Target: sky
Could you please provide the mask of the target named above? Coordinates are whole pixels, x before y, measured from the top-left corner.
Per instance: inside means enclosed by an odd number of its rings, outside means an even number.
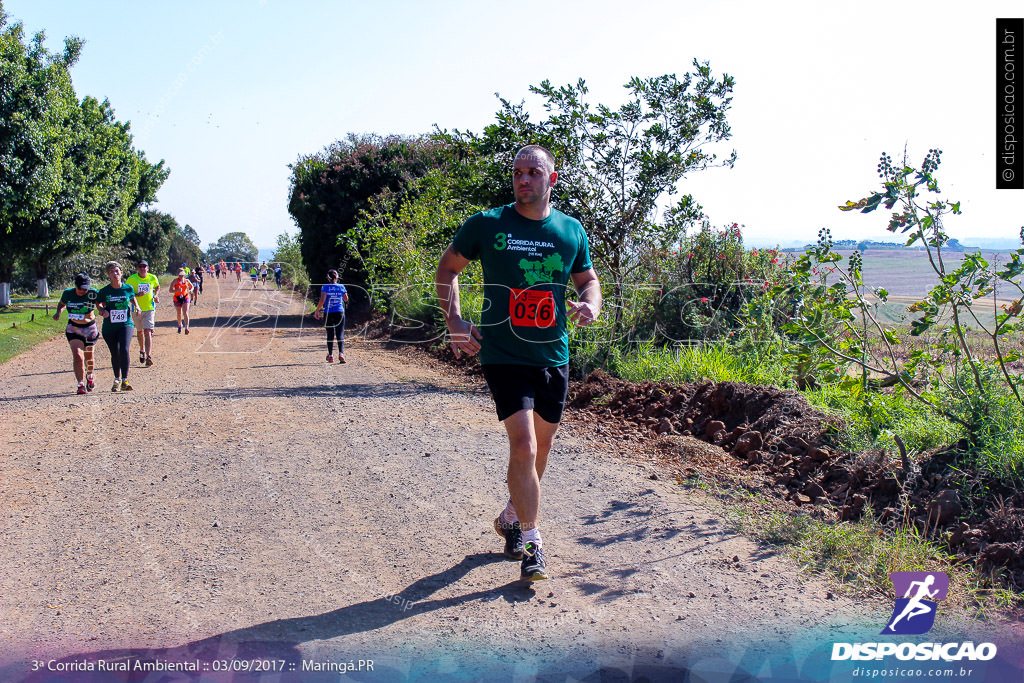
[[[154,207],[195,228],[206,245],[228,232],[243,231],[261,248],[272,247],[278,234],[297,231],[287,211],[289,164],[351,133],[420,134],[439,128],[481,131],[500,107],[494,93],[516,102],[524,100],[536,119],[544,113],[528,88],[546,79],[557,85],[585,79],[593,102],[621,105],[629,78],[686,73],[695,57],[736,80],[730,115],[732,137],[715,148],[721,158],[737,150],[736,167],[711,169],[685,177],[679,188],[701,202],[713,225],[741,223],[749,245],[813,241],[821,227],[829,227],[835,239],[896,239],[885,231],[888,213],[842,213],[835,207],[879,188],[876,165],[883,150],[899,161],[905,148],[916,166],[931,147],[944,150],[938,175],[944,196],[962,202],[963,215],[947,220],[947,232],[969,245],[972,237],[1015,237],[1024,222],[1024,190],[995,190],[995,18],[1024,15],[1019,1],[951,2],[706,2],[676,1],[503,3],[458,0],[350,2],[259,0],[140,2],[132,0],[1,0],[11,20],[23,22],[28,33],[45,30],[49,49],[60,50],[64,37],[74,35],[87,41],[72,75],[78,95],[110,99],[119,119],[130,121],[136,145],[152,161],[164,159],[172,171]]]

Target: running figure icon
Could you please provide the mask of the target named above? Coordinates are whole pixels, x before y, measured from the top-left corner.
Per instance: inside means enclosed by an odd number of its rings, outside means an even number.
[[[939,572],[896,572],[891,575],[896,595],[903,597],[895,599],[891,620],[881,634],[900,634],[905,635],[922,634],[930,630],[934,623],[937,610],[937,602],[945,599],[949,585],[949,579],[946,574]]]
[[[938,590],[928,590],[934,583],[934,575],[930,575],[923,581],[912,582],[904,598],[909,598],[909,601],[901,613],[889,624],[887,628],[894,631],[895,626],[899,621],[905,617],[908,621],[914,617],[932,612],[934,608],[922,602],[924,597],[933,598],[938,594]],[[911,596],[911,592],[915,591],[915,587],[917,587],[915,595]]]

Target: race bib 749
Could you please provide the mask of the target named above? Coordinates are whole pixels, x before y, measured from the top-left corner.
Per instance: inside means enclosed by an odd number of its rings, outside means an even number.
[[[128,310],[124,309],[113,309],[109,311],[109,319],[111,323],[122,323],[127,322],[128,318]]]
[[[511,289],[509,304],[509,309],[512,325],[520,327],[530,327],[547,328],[555,325],[555,317],[554,298],[552,292],[546,291]]]

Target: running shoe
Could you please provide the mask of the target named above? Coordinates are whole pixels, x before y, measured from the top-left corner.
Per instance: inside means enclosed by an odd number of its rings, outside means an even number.
[[[121,390],[121,383],[119,380],[115,380],[112,385],[111,392],[120,392]]]
[[[339,354],[338,361],[339,364],[343,364],[347,362],[345,357],[344,354]]]
[[[542,547],[537,545],[532,542],[525,543],[521,567],[521,580],[529,582],[543,580],[549,578],[546,569],[544,556]]]
[[[328,363],[332,363],[334,360],[333,355],[328,355],[326,358],[326,362]]]
[[[182,326],[180,324],[177,329],[178,334],[181,334],[182,330]]]
[[[145,362],[146,356],[145,358],[145,353],[144,351],[140,351],[139,356],[139,360],[140,364]]]
[[[91,375],[87,375],[86,387],[88,391],[92,391],[95,387],[95,378]]]
[[[133,391],[133,386],[129,383],[127,379],[121,380],[121,391]]]
[[[185,327],[184,333],[187,335],[191,334],[190,333],[190,331],[188,327]]]
[[[153,361],[151,357],[152,356],[147,356],[146,359],[145,363],[146,367],[150,367],[153,365]]]
[[[87,391],[86,387],[84,383],[79,383],[77,389],[77,394],[79,395],[83,395],[87,393]]]
[[[517,521],[512,523],[504,522],[499,515],[494,521],[494,528],[497,533],[505,539],[504,556],[510,559],[519,560],[523,559],[523,541],[520,523]]]

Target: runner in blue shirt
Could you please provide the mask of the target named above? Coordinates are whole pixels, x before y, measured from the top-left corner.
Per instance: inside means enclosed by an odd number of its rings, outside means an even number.
[[[334,340],[336,336],[339,351],[338,363],[346,363],[343,340],[345,320],[345,310],[344,305],[349,299],[345,286],[338,282],[339,276],[338,272],[332,268],[327,275],[328,284],[322,285],[320,298],[314,316],[319,321],[323,316],[327,337],[328,354],[325,360],[329,363],[333,362]]]

